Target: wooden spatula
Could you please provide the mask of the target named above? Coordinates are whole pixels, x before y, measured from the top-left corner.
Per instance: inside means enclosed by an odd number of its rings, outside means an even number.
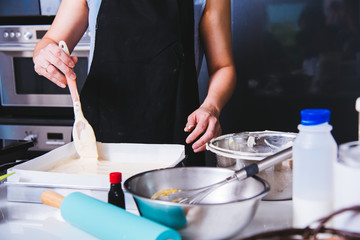
[[[98,154],[95,135],[92,126],[88,122],[84,116],[82,110],[79,96],[77,88],[76,81],[72,79],[67,78],[67,81],[69,88],[73,104],[75,119],[73,127],[73,134],[74,144],[77,151],[81,158],[87,158],[96,159],[98,158]],[[63,49],[66,53],[70,55],[67,45],[64,41],[59,41],[59,47]]]

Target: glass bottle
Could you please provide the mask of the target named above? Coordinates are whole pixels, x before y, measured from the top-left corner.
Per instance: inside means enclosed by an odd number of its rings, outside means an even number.
[[[113,172],[109,174],[110,180],[110,189],[108,195],[108,203],[110,203],[121,208],[125,209],[125,200],[124,193],[122,187],[122,176],[121,172]]]

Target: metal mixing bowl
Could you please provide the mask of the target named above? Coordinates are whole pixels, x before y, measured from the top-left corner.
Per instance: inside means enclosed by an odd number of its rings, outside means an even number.
[[[247,226],[252,219],[262,198],[269,192],[269,183],[258,177],[254,177],[241,181],[233,181],[217,189],[204,198],[199,204],[189,205],[160,200],[152,200],[150,196],[163,189],[173,188],[176,189],[189,189],[201,187],[215,183],[233,175],[233,171],[225,168],[203,167],[183,167],[181,168],[173,168],[150,171],[135,175],[125,181],[124,186],[125,190],[133,196],[137,204],[138,209],[141,215],[145,217],[170,227],[177,230],[184,239],[227,239],[234,236]]]
[[[257,131],[253,132],[245,132],[229,134],[212,139],[207,145],[207,150],[208,150],[216,154],[217,162],[217,167],[227,168],[233,170],[238,170],[252,163],[256,162],[276,153],[292,145],[297,135],[296,133],[273,131]],[[259,173],[258,176],[259,176],[269,182],[271,187],[269,194],[263,200],[287,200],[292,198],[292,159],[290,158],[282,162]]]

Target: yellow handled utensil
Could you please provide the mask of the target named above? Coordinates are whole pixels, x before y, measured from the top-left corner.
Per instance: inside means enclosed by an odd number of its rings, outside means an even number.
[[[12,172],[12,173],[2,175],[1,177],[0,175],[0,181],[1,181],[14,174],[16,172]]]

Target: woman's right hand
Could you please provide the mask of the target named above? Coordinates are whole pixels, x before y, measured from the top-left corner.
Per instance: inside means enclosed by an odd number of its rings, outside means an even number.
[[[55,43],[51,42],[41,49],[38,52],[33,58],[35,71],[40,75],[46,77],[60,87],[65,88],[67,83],[66,77],[70,79],[76,79],[76,75],[73,69],[78,60],[77,56],[71,56],[67,54]]]

